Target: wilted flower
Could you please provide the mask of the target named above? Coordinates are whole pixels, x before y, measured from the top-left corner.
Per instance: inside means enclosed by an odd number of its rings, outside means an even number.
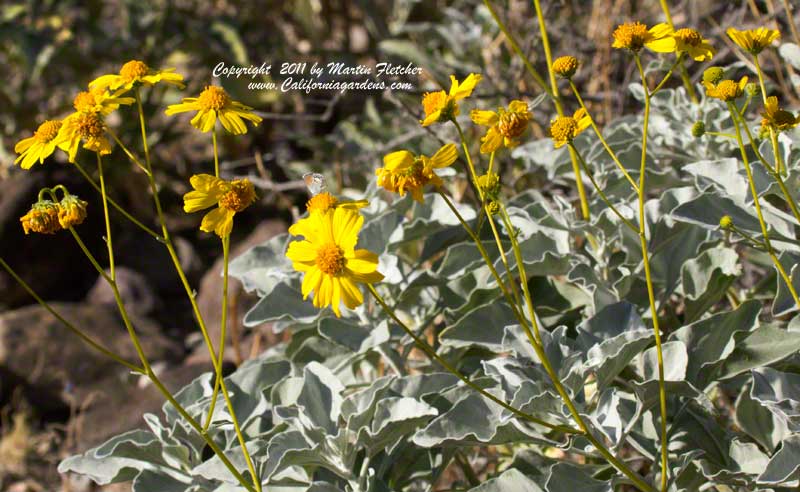
[[[450,76],[451,82],[451,87],[449,93],[445,92],[444,90],[426,93],[423,98],[422,103],[425,114],[425,118],[419,122],[424,126],[427,126],[437,122],[443,122],[453,120],[460,112],[457,101],[470,96],[476,85],[481,79],[481,74],[469,74],[465,80],[461,83],[452,75]]]
[[[343,302],[347,308],[353,309],[363,303],[363,296],[356,283],[374,283],[383,279],[383,275],[377,272],[378,256],[365,249],[355,249],[364,219],[356,210],[339,207],[320,213],[315,213],[299,221],[288,229],[290,234],[304,238],[290,243],[286,255],[293,263],[295,270],[305,273],[302,283],[302,293],[305,300],[313,290],[313,302],[315,307],[322,308],[330,305],[338,318],[341,314],[339,305]]]
[[[769,29],[762,27],[755,29],[740,31],[732,27],[726,31],[729,37],[742,49],[754,55],[756,55],[773,42],[780,38],[780,31]]]
[[[107,89],[114,91],[121,90],[117,95],[131,89],[137,84],[151,86],[159,82],[175,85],[181,89],[185,87],[183,83],[183,76],[174,72],[173,68],[158,70],[152,69],[142,61],[132,60],[124,64],[121,68],[118,74],[109,74],[100,76],[88,84],[91,89]]]
[[[551,137],[555,144],[556,149],[572,141],[580,133],[591,125],[591,118],[585,110],[581,108],[576,111],[573,116],[561,116],[552,121],[549,132]]]
[[[15,146],[14,151],[20,154],[14,161],[15,164],[19,163],[23,169],[30,169],[37,161],[41,164],[53,153],[57,145],[57,137],[63,122],[56,120],[47,120],[41,124],[35,132],[33,136],[20,140]]]
[[[191,111],[198,111],[191,121],[192,126],[204,132],[212,131],[218,118],[225,129],[234,135],[247,133],[247,127],[243,120],[248,120],[258,125],[263,119],[252,112],[252,108],[236,101],[232,100],[224,89],[218,86],[207,86],[197,98],[184,98],[181,103],[168,106],[165,112],[168,115]]]
[[[416,201],[423,203],[423,189],[429,183],[438,187],[442,185],[442,181],[433,170],[450,166],[456,159],[458,155],[455,144],[447,144],[442,147],[431,157],[422,155],[416,156],[408,151],[397,151],[384,156],[384,167],[376,169],[377,184],[388,191],[396,193],[403,197],[408,191]]]
[[[228,181],[206,174],[201,174],[190,177],[190,183],[194,190],[184,194],[184,211],[190,213],[202,210],[217,205],[217,208],[207,213],[202,220],[200,229],[205,232],[214,232],[221,237],[229,235],[232,229],[234,215],[248,208],[255,200],[256,196],[252,183],[247,179]]]
[[[59,209],[57,204],[50,200],[38,200],[31,208],[20,220],[25,234],[28,235],[31,231],[43,234],[53,234],[62,228],[59,221],[58,213]]]
[[[87,203],[74,195],[66,194],[64,198],[58,203],[58,220],[61,227],[65,229],[81,224],[85,219],[87,215],[86,206],[87,208]]]
[[[507,108],[500,108],[496,111],[480,110],[473,110],[470,115],[473,122],[479,125],[489,126],[486,134],[481,140],[482,144],[480,150],[481,154],[494,152],[502,145],[508,148],[513,148],[520,144],[517,139],[527,130],[529,122],[532,116],[528,109],[528,104],[520,100],[513,100]]]
[[[771,128],[778,132],[796,127],[800,121],[800,116],[796,117],[790,112],[783,109],[778,106],[778,100],[776,96],[769,96],[766,101],[763,112],[761,113],[763,117],[761,123],[762,129]]]

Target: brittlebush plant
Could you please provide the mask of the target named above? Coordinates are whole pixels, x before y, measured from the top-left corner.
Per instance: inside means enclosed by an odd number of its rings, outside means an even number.
[[[640,75],[634,91],[644,108],[636,124],[612,122],[600,129],[573,80],[582,62],[570,53],[552,59],[541,7],[535,0],[550,86],[528,61],[488,0],[483,2],[553,109],[546,148],[576,184],[579,215],[565,199],[549,200],[535,189],[513,194],[519,159],[539,162],[543,147],[527,131],[537,115],[527,97],[490,106],[472,97],[481,90],[481,74],[452,74],[449,88],[427,92],[420,102],[418,123],[440,139],[390,150],[375,167],[375,187],[354,201],[314,185],[303,216],[282,235],[244,254],[229,270],[230,236],[236,216],[258,198],[251,181],[220,177],[216,130],[240,135],[262,119],[215,85],[166,109],[167,115],[196,111],[189,124],[212,137],[215,173],[192,175],[183,206],[187,213],[206,211],[199,229],[219,236],[224,257],[221,346],[215,348],[176,256],[156,190],[140,93],[156,83],[184,87],[181,75],[131,60],[118,73],[100,76],[75,98],[75,114],[46,122],[16,146],[18,165],[27,170],[60,149],[98,191],[106,222],[107,259],[94,258],[77,232],[89,204],[60,185],[44,189],[20,223],[26,233],[55,234],[67,229],[112,289],[140,361],[126,361],[67,322],[23,283],[32,295],[89,345],[148,379],[165,394],[165,422],[148,415],[149,431],[137,431],[63,462],[59,469],[86,474],[102,484],[133,479],[134,490],[437,490],[448,468],[458,468],[467,486],[450,490],[639,490],[643,491],[786,490],[798,487],[800,454],[800,380],[796,321],[786,318],[798,310],[797,167],[800,153],[784,147],[800,117],[784,107],[781,94],[769,94],[758,56],[781,36],[767,27],[726,33],[753,63],[754,75],[712,66],[703,72],[701,101],[692,86],[668,88],[676,69],[687,85],[692,63],[713,60],[716,44],[691,27],[676,28],[664,1],[665,22],[649,26],[636,20],[619,24],[609,42]],[[169,250],[211,356],[213,375],[203,375],[175,396],[167,391],[151,368],[116,287],[109,207],[115,208]],[[244,318],[250,326],[269,321],[295,338],[222,378],[229,272],[263,298]],[[108,197],[102,168],[115,146],[148,175],[161,232],[143,225]],[[144,159],[123,145],[105,119],[116,111],[138,114]],[[653,111],[684,128],[681,149],[668,149],[665,136],[649,128]],[[652,166],[680,150],[695,159],[672,171]],[[756,284],[740,284],[741,260],[753,258]],[[80,164],[78,155],[96,159],[98,184]],[[659,56],[668,61],[666,71],[646,72],[644,63]],[[683,108],[699,116],[695,122],[679,118]],[[472,466],[477,460],[493,464],[479,473]],[[759,323],[759,313],[768,306],[773,316]],[[13,269],[0,258],[3,267],[22,283]]]

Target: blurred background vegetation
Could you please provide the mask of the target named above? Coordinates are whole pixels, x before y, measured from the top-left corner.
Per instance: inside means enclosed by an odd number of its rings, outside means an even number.
[[[219,241],[197,230],[201,216],[183,214],[181,197],[188,189],[188,176],[214,168],[209,135],[193,130],[185,117],[167,118],[162,109],[212,83],[223,85],[234,98],[257,109],[265,121],[246,135],[221,137],[221,163],[225,178],[250,176],[259,189],[258,205],[237,216],[233,241],[243,249],[282,231],[301,211],[307,195],[300,177],[308,170],[323,173],[334,193],[366,189],[383,155],[395,149],[427,150],[452,136],[447,128],[422,129],[418,123],[423,92],[449,86],[449,75],[484,74],[473,105],[492,109],[515,98],[533,101],[540,93],[480,0],[439,0],[141,1],[7,0],[0,5],[0,187],[0,254],[48,300],[61,302],[79,320],[97,320],[106,299],[95,285],[97,278],[69,236],[23,236],[18,220],[34,200],[39,188],[61,182],[90,202],[93,212],[83,229],[83,236],[102,259],[102,224],[97,197],[60,154],[27,172],[14,166],[14,143],[30,135],[43,120],[70,113],[73,97],[98,75],[117,72],[124,62],[138,58],[153,67],[174,67],[188,79],[185,91],[162,85],[144,92],[154,162],[171,229],[180,240],[182,258],[201,299],[208,297],[208,311],[217,300]],[[126,384],[122,395],[107,395],[120,381],[77,367],[68,355],[48,353],[41,345],[67,336],[31,305],[32,299],[5,274],[0,279],[0,490],[88,490],[55,473],[57,460],[140,423],[141,413],[161,404],[134,405],[129,416],[102,412],[103,405],[142,399],[137,386]],[[556,0],[543,2],[554,56],[573,54],[583,62],[575,81],[600,125],[639,109],[627,88],[635,69],[625,54],[611,49],[611,33],[619,22],[638,19],[650,25],[664,20],[658,0]],[[194,351],[197,340],[187,301],[163,249],[115,214],[121,265],[130,269],[129,301],[143,305],[142,316],[153,325],[152,337],[163,337],[161,361],[176,388],[209,367]],[[244,65],[303,61],[371,64],[384,61],[423,67],[423,75],[409,78],[416,90],[405,92],[287,92],[247,90],[251,78],[213,80],[212,69],[217,63]],[[780,28],[785,40],[796,42],[797,0],[708,1],[682,0],[669,2],[675,25],[697,27],[718,49],[714,65],[744,64],[724,33],[724,28],[763,25]],[[156,223],[144,176],[117,150],[108,159],[112,196],[147,224]],[[492,4],[540,73],[547,73],[532,5],[529,0],[504,0]],[[769,81],[780,91],[788,108],[798,106],[798,77],[769,69],[780,63],[774,50],[766,55]],[[267,326],[259,333],[241,333],[233,345],[232,364],[277,340]],[[109,122],[131,149],[142,149],[133,111],[122,108]],[[508,186],[536,186],[548,193],[572,196],[570,183],[533,174]],[[533,138],[543,138],[554,110],[548,103],[534,108]],[[708,63],[691,65],[692,80],[697,82]],[[242,298],[238,318],[248,303]],[[118,325],[105,332],[123,332]]]

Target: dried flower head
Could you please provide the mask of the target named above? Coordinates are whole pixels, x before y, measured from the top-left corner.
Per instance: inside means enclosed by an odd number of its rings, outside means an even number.
[[[57,204],[50,200],[38,200],[31,208],[20,220],[25,234],[29,234],[31,231],[43,234],[53,234],[63,228],[60,224],[58,215],[59,209]]]

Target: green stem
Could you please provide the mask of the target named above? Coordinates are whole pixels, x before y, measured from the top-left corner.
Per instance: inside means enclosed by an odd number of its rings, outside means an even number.
[[[461,127],[454,117],[452,121],[458,131],[462,147],[465,154],[465,158],[467,166],[468,181],[476,197],[481,204],[484,201],[483,194],[478,185],[478,176],[472,160],[468,145]]]
[[[779,147],[776,132],[770,125],[769,132],[770,130],[770,138],[773,149],[773,154],[775,158],[775,169],[778,174],[784,174],[788,169],[784,170],[783,162]],[[757,54],[753,54],[753,58],[759,81],[763,103],[766,105],[767,97],[763,72],[760,65]]]
[[[5,261],[1,256],[0,259],[0,264],[23,288],[40,305],[67,328],[92,348],[136,373],[145,374],[145,369],[127,361],[117,354],[102,345],[67,320],[54,309],[33,290],[28,283],[23,280]]]
[[[227,321],[228,289],[228,284],[229,276],[228,272],[229,262],[229,251],[230,237],[229,235],[222,239],[223,253],[223,281],[221,315],[219,355],[217,362],[217,366],[221,371],[216,376],[215,386],[212,395],[211,402],[203,429],[207,430],[210,426],[217,401],[223,375],[221,372],[223,366],[224,356]]]
[[[555,430],[571,434],[583,434],[582,430],[575,429],[568,426],[554,425],[523,412],[500,399],[483,389],[466,376],[459,371],[446,360],[440,356],[436,352],[429,344],[422,339],[398,317],[394,311],[377,291],[372,284],[366,284],[368,289],[377,302],[383,309],[412,339],[419,348],[448,371],[457,377],[469,387],[491,401],[497,404],[524,420]]]
[[[741,127],[744,129],[754,153],[778,184],[784,197],[798,224],[800,224],[800,211],[794,199],[789,192],[780,173],[775,170],[766,160],[758,149],[752,134],[742,114],[737,111],[737,115],[736,115],[741,123]],[[735,138],[735,134],[730,137]]]
[[[591,171],[585,161],[572,142],[567,143],[575,152],[587,176],[598,193],[601,199],[618,217],[624,224],[634,232],[638,233],[638,228],[619,212],[619,210],[612,204],[596,181]]]
[[[558,90],[558,86],[555,74],[552,68],[552,56],[545,21],[539,0],[533,0],[538,22],[549,75],[551,91],[558,116],[564,116],[564,111]],[[576,182],[576,186],[579,196],[581,212],[584,220],[588,221],[590,217],[590,211],[581,175],[581,171],[573,148],[571,146],[569,150],[572,167]]]
[[[139,90],[137,87],[135,92],[145,159],[145,163],[158,218],[161,225],[165,244],[188,297],[210,355],[215,374],[221,374],[221,368],[217,361],[216,354],[202,315],[191,287],[181,265],[169,233],[158,194],[158,190],[152,170],[143,109]],[[252,477],[256,492],[261,492],[261,483],[256,472],[251,456],[246,446],[230,399],[223,379],[219,378],[222,392],[246,461]]]
[[[217,143],[216,128],[216,124],[212,130],[212,141],[214,157],[215,175],[218,179],[220,177],[219,164],[219,160]]]
[[[632,186],[634,190],[638,192],[638,186],[635,181],[624,166],[622,164],[603,136],[599,128],[590,114],[577,88],[571,80],[569,80],[570,86],[580,106],[590,118],[590,123],[594,131],[607,153],[612,159],[623,174]]]
[[[109,263],[110,277],[113,282],[116,278],[114,255],[111,233],[111,224],[109,219],[108,206],[108,202],[101,156],[98,151],[96,154],[100,186],[102,198],[104,216],[106,229],[106,241],[109,259]]]
[[[638,192],[639,212],[639,235],[651,314],[657,354],[659,389],[661,444],[661,491],[666,492],[668,485],[668,444],[667,421],[667,410],[664,363],[659,323],[651,272],[647,245],[645,208],[646,162],[649,119],[651,106],[651,97],[642,65],[638,53],[634,53],[634,58],[640,75],[645,96],[645,103],[643,121],[643,133]]]
[[[146,226],[130,214],[121,206],[111,198],[107,196],[108,203],[130,221],[135,225],[158,241],[163,243],[163,238],[157,233],[150,228]],[[77,161],[73,163],[82,175],[97,192],[101,192],[100,186],[96,183],[80,164]]]
[[[582,431],[584,437],[591,442],[609,463],[626,476],[641,490],[647,492],[654,492],[656,491],[624,463],[610,452],[602,442],[595,438],[577,409],[553,368],[542,346],[538,323],[533,307],[532,298],[529,291],[527,277],[520,248],[509,217],[504,205],[501,204],[501,213],[511,241],[520,276],[520,280],[528,307],[531,322],[535,332],[535,337],[525,323],[523,328],[534,350],[557,391],[570,412],[573,419]]]
[[[680,63],[680,67],[681,77],[691,101],[696,104],[699,102],[696,93],[689,77],[688,72],[682,60],[679,57]],[[660,3],[667,22],[672,29],[675,30],[669,7],[666,0],[660,0]],[[657,91],[653,91],[654,94]]]
[[[800,299],[793,285],[789,276],[775,254],[770,241],[767,227],[765,222],[763,216],[749,161],[740,131],[739,122],[735,115],[738,112],[731,102],[727,102],[734,124],[735,132],[741,155],[748,178],[751,193],[753,197],[755,207],[764,239],[764,243],[767,249],[768,254],[781,275],[797,306],[800,307]]]

